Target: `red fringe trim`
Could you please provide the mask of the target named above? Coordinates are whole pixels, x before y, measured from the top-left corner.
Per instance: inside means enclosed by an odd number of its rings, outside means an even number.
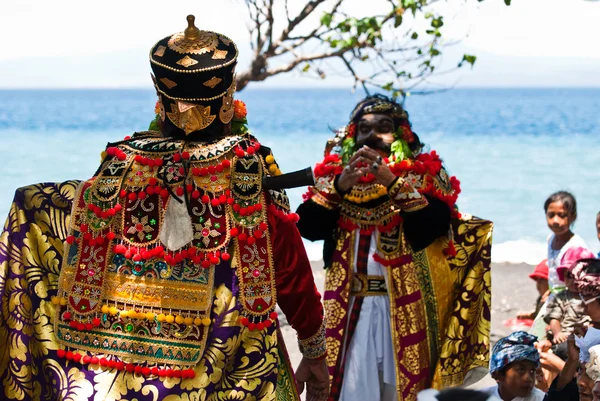
[[[295,213],[290,213],[279,209],[275,206],[272,204],[267,207],[267,212],[271,215],[284,221],[285,222],[291,222],[295,223],[299,221],[299,215]]]
[[[395,258],[387,259],[383,257],[378,254],[374,254],[373,259],[378,262],[387,267],[395,267],[405,263],[410,262],[412,258],[411,257],[410,255],[403,255]]]

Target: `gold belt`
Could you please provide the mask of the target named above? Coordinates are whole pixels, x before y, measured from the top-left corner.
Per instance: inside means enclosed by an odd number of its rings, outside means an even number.
[[[362,274],[354,273],[352,277],[352,283],[351,296],[380,296],[387,295],[387,290],[384,276],[373,276]]]

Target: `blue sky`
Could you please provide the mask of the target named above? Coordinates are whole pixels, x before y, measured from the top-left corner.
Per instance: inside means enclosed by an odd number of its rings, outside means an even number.
[[[22,0],[3,4],[0,16],[0,32],[4,42],[0,54],[0,88],[11,88],[150,87],[148,52],[154,41],[185,28],[185,14],[196,14],[198,27],[224,33],[234,39],[240,48],[239,72],[248,64],[250,51],[246,26],[246,11],[242,0],[180,0],[168,4],[163,1],[125,1],[105,0],[101,2]],[[437,79],[439,84],[463,87],[600,87],[600,2],[569,0],[567,8],[565,0],[513,0],[512,7],[505,7],[503,0],[489,0],[469,6],[456,7],[462,0],[450,0],[440,6],[446,9],[446,28],[448,37],[467,37],[447,55],[448,60],[462,52],[473,53],[479,56],[475,68]],[[255,86],[343,86],[349,83],[341,79],[329,79],[324,82],[303,79],[293,75],[271,79]],[[364,1],[350,0],[350,7],[364,7]],[[299,6],[302,0],[290,0],[293,6]]]

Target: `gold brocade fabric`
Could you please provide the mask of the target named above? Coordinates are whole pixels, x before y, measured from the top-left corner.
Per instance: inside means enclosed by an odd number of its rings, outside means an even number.
[[[388,291],[392,313],[391,320],[396,361],[396,381],[399,401],[415,401],[419,390],[431,387],[439,389],[461,385],[470,371],[477,368],[487,368],[489,361],[489,347],[491,296],[490,258],[492,223],[472,216],[463,215],[451,222],[457,255],[449,258],[444,252],[448,245],[448,239],[438,239],[423,251],[416,252],[406,249],[402,256],[391,260],[388,266]],[[327,272],[324,302],[326,310],[328,351],[327,360],[332,380],[332,400],[336,400],[342,385],[343,377],[343,345],[350,341],[346,328],[348,323],[357,318],[349,307],[349,293],[352,274],[350,261],[355,259],[352,250],[357,239],[354,231],[340,230],[336,248],[336,256]]]
[[[279,329],[274,326],[268,331],[249,331],[239,324],[240,305],[229,284],[222,283],[216,288],[211,309],[215,320],[208,338],[205,351],[198,364],[193,367],[196,376],[192,379],[172,377],[150,377],[103,367],[98,364],[84,365],[56,356],[60,348],[52,322],[56,307],[51,301],[57,290],[65,239],[68,233],[72,203],[79,182],[69,181],[59,184],[40,184],[18,189],[0,240],[0,291],[2,295],[0,325],[0,380],[2,384],[1,400],[105,400],[167,400],[299,400],[285,349],[281,341]]]

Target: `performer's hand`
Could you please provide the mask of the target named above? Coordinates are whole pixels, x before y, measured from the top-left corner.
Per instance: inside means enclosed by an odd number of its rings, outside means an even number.
[[[379,153],[365,145],[355,153],[354,157],[360,158],[364,162],[368,164],[366,170],[375,176],[378,183],[386,187],[392,184],[396,177],[392,172]]]
[[[307,392],[306,401],[326,401],[329,395],[330,384],[329,375],[325,359],[309,359],[303,357],[295,373],[296,383],[300,394],[304,393],[303,392],[306,383]]]
[[[337,182],[337,186],[339,190],[343,193],[348,192],[352,187],[358,183],[360,177],[371,171],[368,167],[359,167],[362,163],[366,163],[366,160],[363,160],[355,154],[350,160],[348,164],[344,168]]]

